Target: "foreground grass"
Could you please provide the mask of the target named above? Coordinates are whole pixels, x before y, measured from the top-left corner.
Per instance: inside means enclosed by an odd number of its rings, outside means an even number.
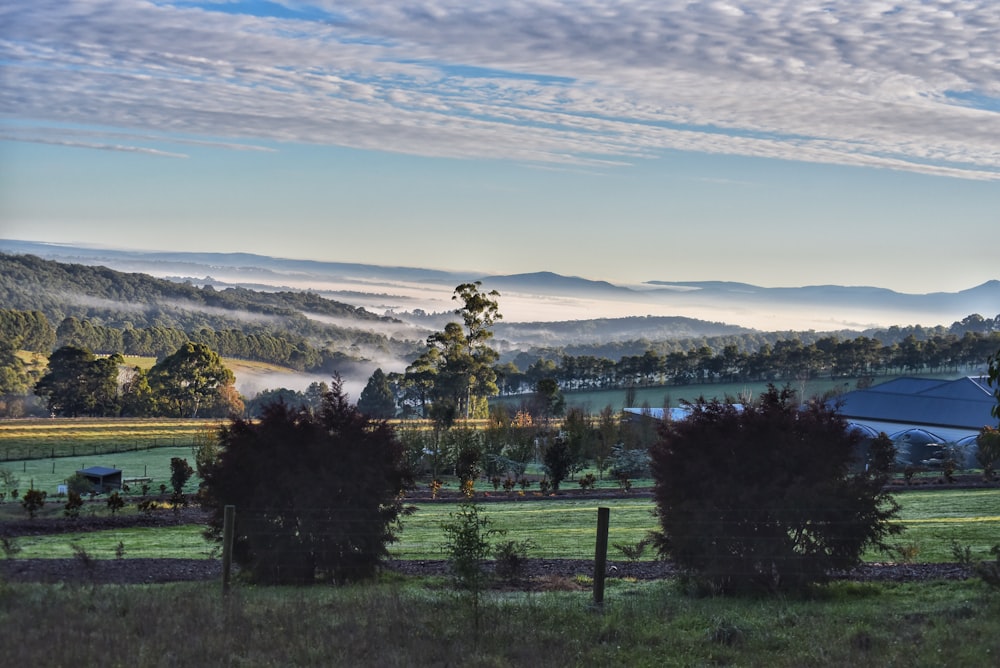
[[[212,665],[247,666],[444,666],[689,666],[712,665],[781,666],[993,666],[1000,653],[1000,598],[976,582],[937,582],[907,585],[833,584],[807,599],[732,599],[688,597],[676,583],[641,584],[610,580],[603,612],[593,610],[589,592],[489,593],[482,602],[478,628],[464,597],[434,581],[396,579],[378,584],[340,588],[236,588],[224,602],[217,587],[200,584],[129,586],[0,585],[0,627],[6,640],[3,654],[8,664],[143,666]]]

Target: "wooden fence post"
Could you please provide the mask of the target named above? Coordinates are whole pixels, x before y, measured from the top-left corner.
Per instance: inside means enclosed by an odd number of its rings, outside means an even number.
[[[597,536],[595,552],[594,579],[593,599],[596,607],[603,607],[606,568],[610,509],[606,507],[598,507],[598,513]]]
[[[223,595],[229,594],[232,559],[232,551],[234,535],[235,506],[231,505],[225,505],[224,510],[223,552],[222,558],[223,562],[222,567],[222,583]]]

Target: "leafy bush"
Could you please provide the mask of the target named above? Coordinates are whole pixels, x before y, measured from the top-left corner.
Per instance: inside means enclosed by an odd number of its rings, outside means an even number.
[[[612,447],[610,474],[617,479],[637,479],[645,476],[649,470],[650,460],[649,452],[644,449],[626,449],[621,443]]]
[[[79,473],[75,473],[66,479],[67,492],[74,492],[81,496],[91,493],[95,488],[94,483],[88,478]]]
[[[125,501],[117,491],[113,491],[107,498],[107,506],[110,512],[114,515],[125,506]]]
[[[234,504],[237,516],[233,559],[250,578],[261,583],[310,583],[322,578],[342,583],[371,577],[388,554],[387,544],[396,540],[400,517],[405,513],[399,493],[409,482],[405,474],[403,448],[388,423],[368,419],[347,401],[339,378],[335,378],[317,413],[305,407],[291,408],[279,402],[265,407],[260,421],[234,419],[220,430],[220,455],[200,472],[204,482],[200,498],[205,507],[212,509],[211,534],[221,540],[225,505]]]
[[[833,408],[818,400],[799,407],[789,387],[779,391],[771,385],[758,402],[742,406],[701,399],[690,406],[692,412],[686,419],[662,424],[659,441],[652,449],[655,501],[663,532],[658,539],[660,552],[719,591],[777,591],[801,589],[814,582],[824,582],[832,571],[855,567],[868,546],[887,550],[886,537],[902,532],[901,526],[890,521],[898,514],[898,506],[884,487],[895,455],[888,437],[877,438],[871,445],[872,464],[867,471],[850,474],[849,468],[859,436],[847,430],[846,422]]]
[[[983,561],[977,564],[975,568],[975,572],[982,580],[987,585],[994,591],[1000,591],[1000,544],[995,544],[990,551],[996,558],[994,562],[987,561]]]
[[[25,492],[21,501],[22,506],[29,515],[29,517],[33,519],[38,511],[45,505],[45,496],[42,491],[34,489],[30,489]]]
[[[495,572],[499,577],[509,580],[515,580],[519,578],[527,558],[528,552],[535,547],[535,543],[530,538],[521,540],[506,540],[498,542],[492,549],[495,560]]]
[[[194,473],[194,469],[190,465],[186,459],[176,457],[172,457],[170,462],[171,476],[171,485],[175,495],[181,495],[185,485]]]
[[[83,505],[83,499],[80,493],[70,489],[67,494],[67,500],[64,506],[64,515],[71,518],[77,518]]]
[[[617,542],[613,542],[612,545],[615,549],[619,550],[630,563],[638,562],[644,554],[646,548],[655,541],[655,537],[650,536],[633,543]]]
[[[563,438],[554,438],[543,453],[543,468],[550,480],[552,491],[558,491],[560,483],[568,476],[573,465],[573,456],[568,444]]]
[[[445,536],[444,552],[449,563],[452,577],[456,585],[469,593],[473,611],[475,626],[479,628],[479,606],[481,593],[488,581],[488,576],[483,567],[483,563],[493,551],[491,540],[493,536],[502,535],[506,532],[492,527],[492,520],[483,514],[481,507],[471,501],[465,501],[460,504],[457,511],[449,514],[450,519],[442,524]]]

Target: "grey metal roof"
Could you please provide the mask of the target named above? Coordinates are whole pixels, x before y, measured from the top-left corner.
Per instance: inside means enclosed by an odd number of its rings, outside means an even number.
[[[849,420],[871,420],[929,427],[933,426],[978,430],[997,421],[991,415],[991,409],[995,404],[995,400],[984,382],[977,378],[965,378],[949,381],[943,381],[932,379],[902,378],[866,389],[847,393],[839,398],[840,414]]]
[[[107,467],[96,466],[78,470],[77,473],[85,475],[100,476],[102,477],[123,472],[120,470],[115,468]]]

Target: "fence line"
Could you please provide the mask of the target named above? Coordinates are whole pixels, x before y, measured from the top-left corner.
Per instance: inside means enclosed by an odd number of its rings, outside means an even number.
[[[3,449],[2,461],[32,461],[46,459],[57,459],[84,456],[95,456],[176,447],[195,447],[194,441],[178,443],[176,438],[153,439],[153,444],[135,442],[131,444],[126,443],[98,444],[61,443],[57,445],[39,446],[8,446]],[[19,448],[23,448],[23,453],[18,456],[13,455]]]

